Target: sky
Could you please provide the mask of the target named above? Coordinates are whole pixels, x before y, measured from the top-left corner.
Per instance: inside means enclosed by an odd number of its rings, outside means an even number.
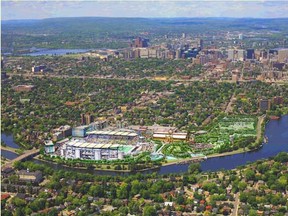
[[[21,0],[1,0],[1,19],[4,20],[27,19],[37,19],[61,17],[150,17],[148,18],[162,17],[234,17],[238,18],[243,17],[268,18],[279,18],[288,17],[288,0],[276,1],[278,0],[232,0],[227,1],[219,0],[160,0],[156,1],[150,0],[100,0],[96,1],[88,0],[85,1],[81,0],[67,1],[69,0],[50,0],[46,1],[42,0],[35,0],[31,1]]]

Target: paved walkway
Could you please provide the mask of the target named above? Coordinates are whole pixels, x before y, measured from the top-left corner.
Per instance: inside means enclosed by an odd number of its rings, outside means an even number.
[[[238,210],[240,201],[239,198],[239,194],[240,196],[239,191],[235,196],[234,208],[232,214],[232,216],[238,216]]]

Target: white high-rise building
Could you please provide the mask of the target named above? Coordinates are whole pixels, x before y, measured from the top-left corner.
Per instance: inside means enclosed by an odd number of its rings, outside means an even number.
[[[244,61],[246,57],[245,56],[245,50],[237,50],[237,60]]]
[[[283,63],[288,61],[288,49],[280,49],[282,50],[278,50],[278,60],[279,62],[283,62]]]
[[[243,34],[241,34],[243,33],[239,34],[239,40],[243,40]]]
[[[229,51],[228,49],[228,60],[233,60],[231,61],[235,60],[235,50],[234,49],[230,49]]]

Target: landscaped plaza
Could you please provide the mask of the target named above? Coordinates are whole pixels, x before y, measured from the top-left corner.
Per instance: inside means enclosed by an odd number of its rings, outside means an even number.
[[[154,136],[160,132],[155,132],[151,134],[140,135],[140,131],[128,129],[116,129],[87,131],[83,137],[73,137],[65,142],[62,142],[56,150],[55,155],[61,156],[65,160],[70,159],[97,161],[103,160],[108,161],[118,160],[118,162],[122,160],[133,159],[133,157],[141,158],[147,161],[147,157],[142,157],[141,154],[150,155],[151,161],[174,162],[185,159],[204,158],[206,155],[225,152],[247,147],[256,141],[256,134],[257,118],[252,116],[244,115],[238,115],[236,116],[222,116],[213,120],[206,128],[206,130],[196,131],[187,133],[184,140],[178,140],[172,137],[178,137],[174,134],[185,134],[185,133],[175,132],[163,132],[163,137]],[[168,130],[162,126],[161,130]],[[141,131],[144,129],[140,127]]]
[[[256,132],[257,118],[250,116],[242,116],[230,116],[224,117],[216,121],[209,126],[210,130],[202,133],[198,135],[195,135],[195,143],[208,143],[213,145],[213,149],[218,149],[226,145],[230,145],[232,146],[237,144],[243,140],[256,140]],[[244,147],[243,145],[239,147]]]

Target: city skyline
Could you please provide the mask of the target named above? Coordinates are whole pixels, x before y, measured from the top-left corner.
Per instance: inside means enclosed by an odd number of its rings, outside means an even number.
[[[208,1],[168,1],[164,0],[155,2],[150,0],[140,1],[122,1],[118,0],[114,1],[83,1],[79,0],[75,1],[29,1],[20,0],[16,1],[2,1],[1,8],[2,20],[38,19],[65,17],[132,17],[155,18],[198,17],[225,17],[242,18],[246,17],[257,18],[282,18],[287,17],[288,5],[288,1],[268,1],[262,0],[250,1],[244,0],[222,1],[218,0]]]

